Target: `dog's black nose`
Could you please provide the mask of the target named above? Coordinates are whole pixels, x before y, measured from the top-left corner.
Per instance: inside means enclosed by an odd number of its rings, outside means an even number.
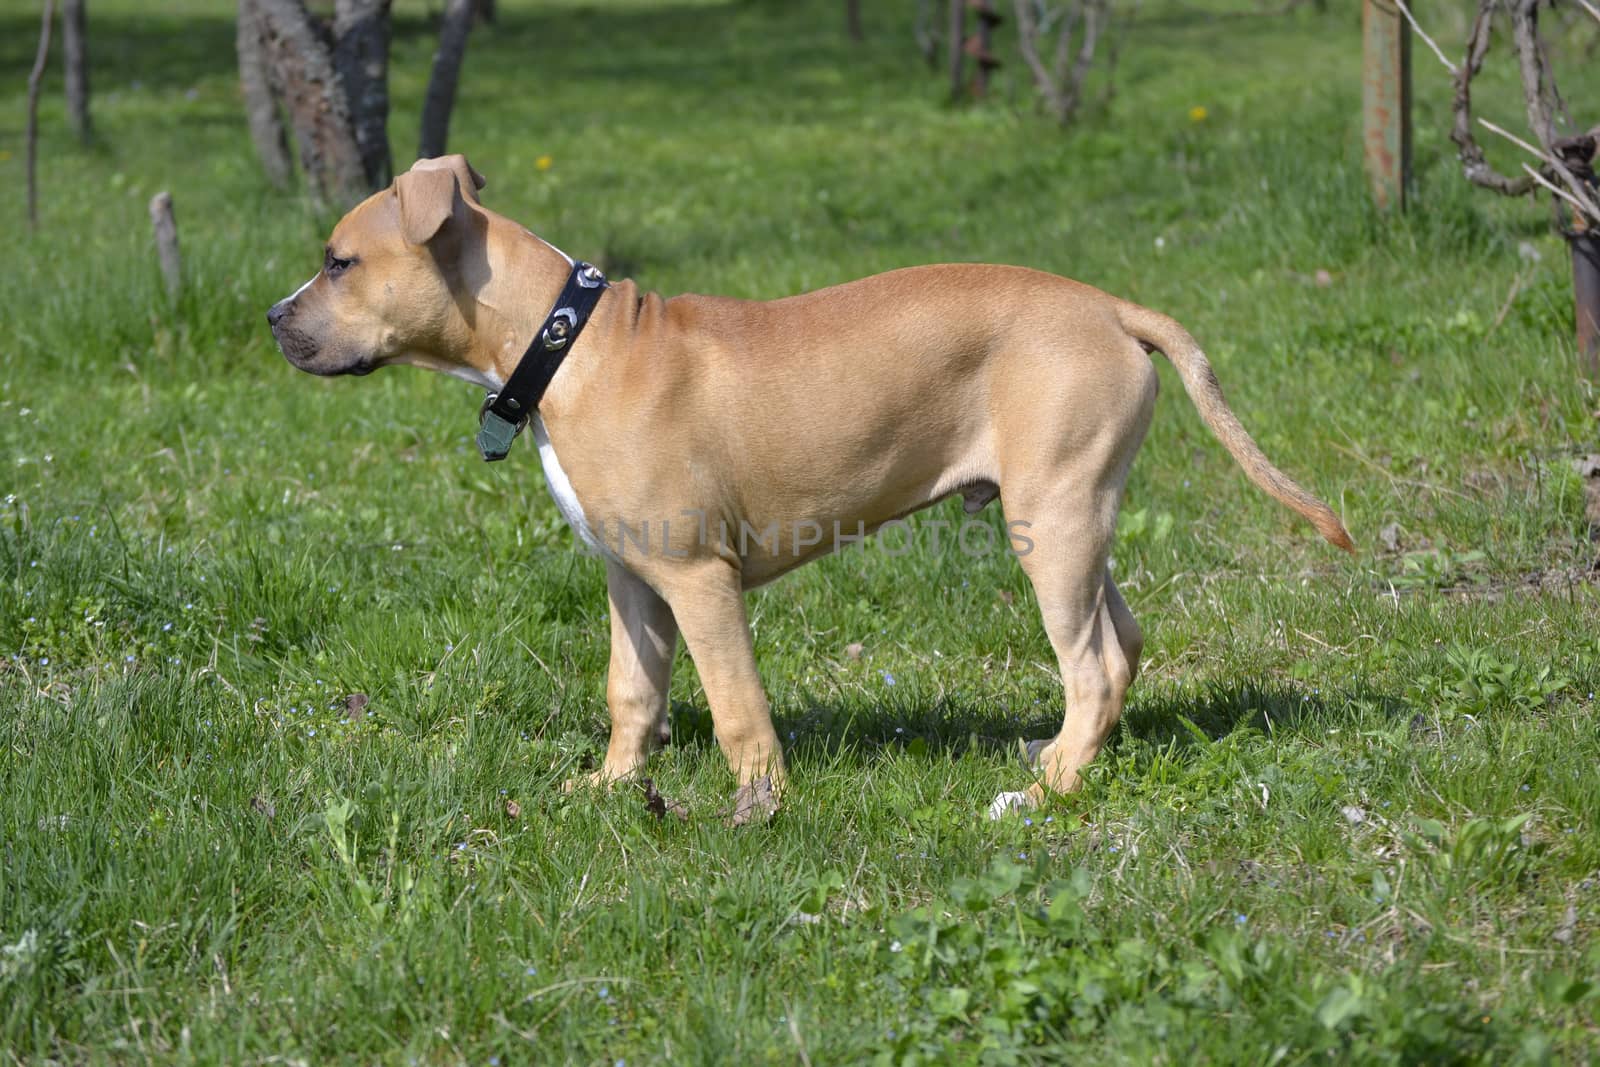
[[[291,312],[291,301],[283,300],[272,306],[267,313],[267,319],[269,326],[275,328],[282,319]]]

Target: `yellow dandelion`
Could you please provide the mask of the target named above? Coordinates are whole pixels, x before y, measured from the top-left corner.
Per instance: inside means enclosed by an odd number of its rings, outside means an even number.
[[[538,157],[535,162],[536,169],[540,171],[546,171],[550,169],[553,164],[553,157],[547,153]]]
[[[1206,107],[1198,105],[1191,108],[1188,113],[1189,117],[1192,121],[1197,123],[1205,121],[1208,117],[1208,111]]]

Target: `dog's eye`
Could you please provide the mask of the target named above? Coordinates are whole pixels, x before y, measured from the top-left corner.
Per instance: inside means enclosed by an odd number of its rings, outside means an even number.
[[[336,277],[352,267],[356,262],[355,258],[338,258],[330,249],[325,251],[324,272],[331,277]]]

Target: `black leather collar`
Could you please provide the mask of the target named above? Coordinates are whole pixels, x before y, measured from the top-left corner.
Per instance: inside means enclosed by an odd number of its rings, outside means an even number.
[[[516,437],[529,421],[565,357],[577,340],[609,282],[596,267],[581,261],[574,263],[565,285],[541,328],[536,334],[509,379],[499,392],[488,393],[480,411],[480,428],[476,437],[476,443],[484,459],[491,462],[504,459]]]

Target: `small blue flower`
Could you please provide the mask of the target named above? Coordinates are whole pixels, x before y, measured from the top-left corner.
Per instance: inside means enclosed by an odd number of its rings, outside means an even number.
[[[893,675],[887,670],[883,670],[879,672],[885,684],[892,687],[897,683]]]
[[[601,986],[597,993],[598,997],[602,1000],[606,1000],[610,998],[610,992],[608,986]]]
[[[1248,920],[1246,915],[1241,913],[1242,914],[1236,914],[1235,919],[1236,924],[1241,925],[1246,924]]]
[[[528,976],[535,976],[537,973],[537,968],[534,966],[527,966],[525,973]]]

